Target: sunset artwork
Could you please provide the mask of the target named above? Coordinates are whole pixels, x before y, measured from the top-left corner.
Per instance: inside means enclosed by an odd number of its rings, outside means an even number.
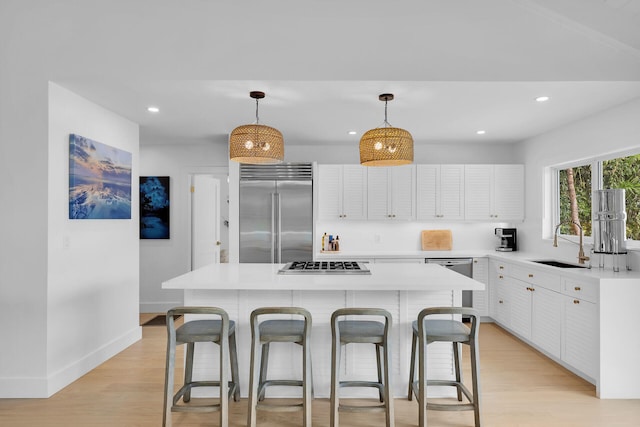
[[[75,134],[69,135],[69,219],[131,219],[131,188],[132,154],[128,152],[92,140]]]

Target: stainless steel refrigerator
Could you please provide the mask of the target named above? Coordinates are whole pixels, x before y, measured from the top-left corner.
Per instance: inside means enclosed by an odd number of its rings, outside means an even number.
[[[312,261],[313,197],[313,169],[311,163],[287,163],[275,165],[240,165],[240,201],[239,208],[240,222],[239,227],[240,237],[239,262],[266,263],[284,263],[294,261]]]

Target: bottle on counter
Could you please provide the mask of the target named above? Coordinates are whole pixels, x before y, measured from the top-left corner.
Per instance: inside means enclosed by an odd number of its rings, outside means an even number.
[[[336,235],[336,239],[334,241],[334,251],[338,251],[340,250],[339,237],[340,236]]]
[[[326,249],[327,238],[327,234],[326,231],[322,237],[321,242],[321,251],[325,251]]]
[[[328,241],[328,245],[327,250],[329,251],[333,251],[333,242],[334,240],[333,235],[329,235]]]

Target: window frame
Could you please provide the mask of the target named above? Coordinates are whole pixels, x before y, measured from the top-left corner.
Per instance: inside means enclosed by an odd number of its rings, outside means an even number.
[[[640,154],[638,148],[622,151],[587,159],[577,160],[575,161],[551,166],[552,173],[551,180],[552,181],[551,202],[552,216],[553,220],[548,231],[549,235],[552,239],[556,227],[560,221],[560,171],[569,168],[589,165],[591,168],[591,190],[592,198],[595,191],[602,189],[603,183],[603,162],[614,159],[627,157]],[[634,240],[627,237],[626,244],[627,250],[640,250],[640,240]],[[579,240],[579,236],[561,233],[560,235],[565,239],[577,243]],[[584,236],[584,244],[593,244],[593,236]],[[595,214],[596,205],[592,202],[591,207],[592,211],[591,215],[592,227],[593,230],[593,218]]]

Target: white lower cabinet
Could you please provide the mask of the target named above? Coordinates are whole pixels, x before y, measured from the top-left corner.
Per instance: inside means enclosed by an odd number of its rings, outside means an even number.
[[[472,291],[472,305],[479,313],[483,317],[489,316],[489,280],[488,271],[489,267],[487,258],[473,258],[472,278],[480,282],[485,284],[485,290],[477,291]]]
[[[598,308],[597,304],[571,296],[563,296],[563,302],[564,306],[562,323],[563,327],[562,360],[573,367],[590,377],[594,379],[598,377],[599,351],[599,341],[598,337],[599,321]]]
[[[489,269],[491,273],[490,287],[491,315],[499,324],[558,360],[563,361],[588,375],[590,374],[574,363],[581,357],[589,359],[587,355],[580,355],[579,347],[585,345],[588,340],[584,333],[589,337],[597,336],[597,310],[595,310],[595,326],[585,326],[585,330],[576,335],[573,329],[579,326],[580,321],[575,319],[573,313],[568,311],[565,293],[571,292],[586,296],[593,296],[594,290],[586,285],[577,283],[545,270],[539,270],[524,264],[506,263],[496,260],[491,260]],[[579,307],[569,307],[575,310],[577,315]],[[570,301],[579,300],[574,296]],[[586,307],[586,300],[582,307]]]
[[[511,278],[508,284],[508,292],[510,303],[510,311],[511,311],[509,328],[524,338],[530,340],[531,338],[532,308],[532,297],[531,288],[529,284],[516,279]]]
[[[531,293],[533,297],[532,305],[531,341],[549,354],[559,358],[561,354],[562,318],[562,312],[563,296],[557,293],[536,285]]]

